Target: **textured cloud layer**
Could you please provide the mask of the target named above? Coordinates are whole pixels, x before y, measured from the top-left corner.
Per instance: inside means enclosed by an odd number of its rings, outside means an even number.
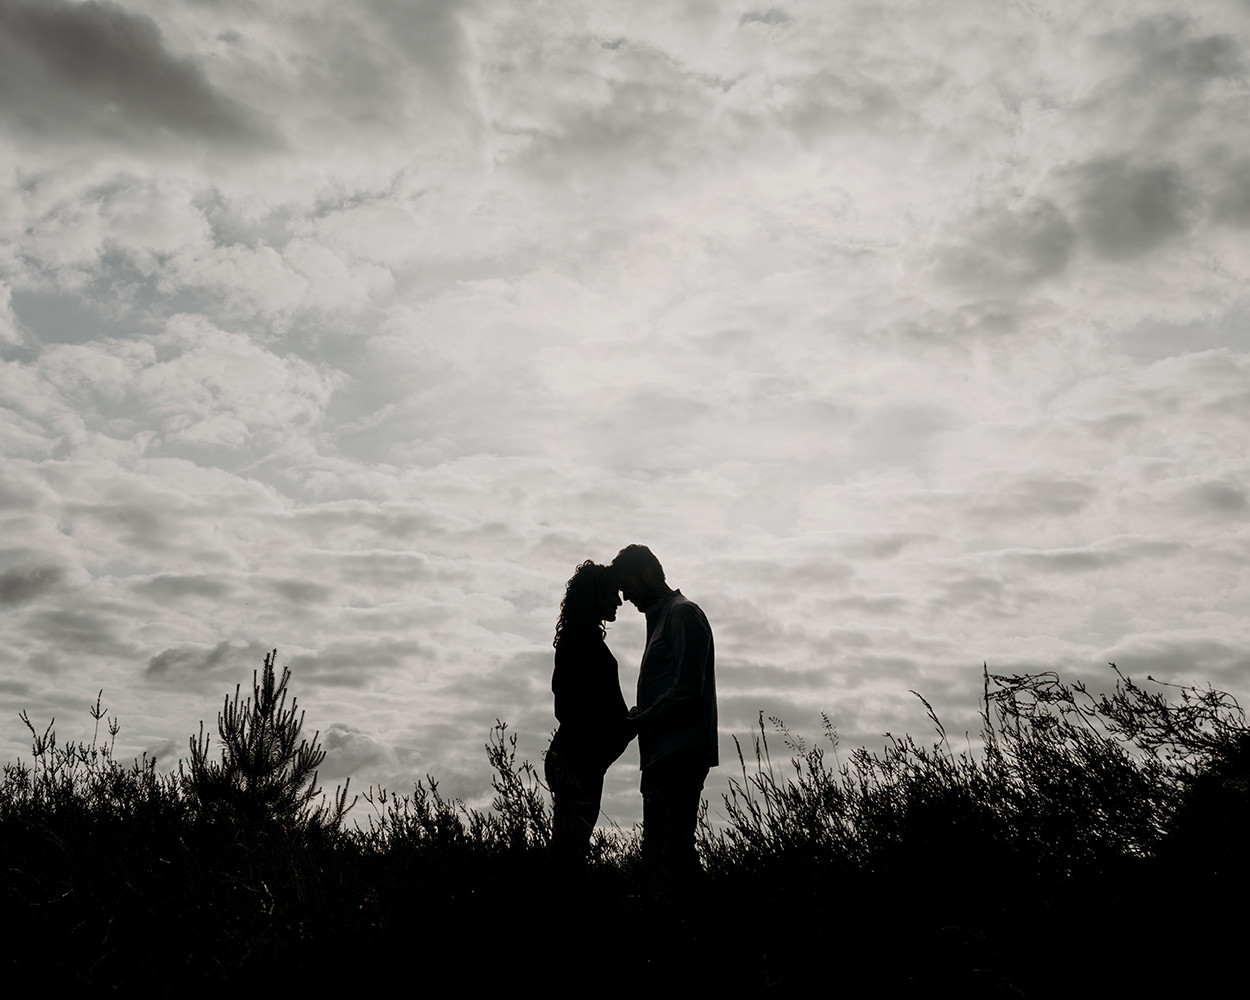
[[[981,2],[741,7],[517,4],[0,0],[0,505],[1,705],[10,757],[21,750],[20,707],[70,733],[99,687],[122,719],[122,746],[172,756],[275,645],[294,669],[296,693],[330,750],[325,777],[402,786],[428,771],[468,798],[487,790],[481,746],[496,718],[509,721],[534,760],[550,730],[550,634],[564,581],[578,562],[646,541],[717,629],[725,749],[765,711],[804,729],[829,710],[848,744],[928,724],[910,689],[927,695],[952,730],[975,726],[980,669],[1057,669],[1094,680],[1107,659],[1129,672],[1245,689],[1250,424],[1245,83],[1250,8],[1146,2],[1126,12]],[[609,634],[629,692],[641,647],[641,620],[630,611]],[[610,779],[606,811],[623,824],[638,816],[632,773],[624,766]]]

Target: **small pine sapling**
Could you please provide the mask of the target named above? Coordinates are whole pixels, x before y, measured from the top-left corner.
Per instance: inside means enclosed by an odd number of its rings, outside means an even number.
[[[276,822],[287,828],[337,827],[345,810],[346,787],[336,797],[331,808],[314,808],[311,803],[320,792],[316,773],[326,754],[318,745],[319,731],[310,740],[300,737],[304,719],[293,696],[287,707],[287,687],[291,676],[289,667],[284,667],[280,680],[275,672],[276,649],[266,655],[261,673],[254,672],[252,697],[243,700],[238,684],[233,698],[226,696],[217,726],[221,745],[221,761],[209,760],[211,738],[205,734],[202,721],[198,736],[191,736],[189,772],[182,775],[184,789],[204,815],[226,813],[253,824]]]

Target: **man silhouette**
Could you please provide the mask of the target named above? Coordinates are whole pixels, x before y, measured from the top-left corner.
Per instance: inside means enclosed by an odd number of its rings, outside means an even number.
[[[623,597],[646,615],[647,637],[637,685],[637,704],[629,713],[637,728],[642,773],[643,817],[643,858],[649,869],[658,874],[684,879],[700,871],[694,843],[701,793],[710,767],[718,765],[717,713],[712,632],[702,609],[666,584],[662,565],[646,546],[629,544],[612,562]]]

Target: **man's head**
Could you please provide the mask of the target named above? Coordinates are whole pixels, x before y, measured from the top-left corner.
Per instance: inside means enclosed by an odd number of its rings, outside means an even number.
[[[638,611],[643,611],[671,591],[665,582],[663,567],[650,549],[643,545],[632,544],[621,550],[610,565],[617,577],[624,598],[634,604]]]

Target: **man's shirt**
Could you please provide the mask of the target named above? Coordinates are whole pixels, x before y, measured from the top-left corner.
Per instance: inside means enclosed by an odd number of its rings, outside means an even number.
[[[647,643],[642,659],[637,688],[637,708],[630,714],[637,726],[642,769],[677,751],[689,751],[712,767],[718,763],[717,714],[714,669],[714,647],[711,629],[701,609],[676,590],[646,609]]]

